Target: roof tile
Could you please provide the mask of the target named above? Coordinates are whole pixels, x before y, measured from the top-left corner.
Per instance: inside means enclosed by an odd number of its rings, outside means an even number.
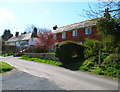
[[[88,20],[77,23],[72,24],[65,26],[57,28],[58,29],[51,31],[54,33],[59,33],[72,30],[74,29],[85,28],[86,27],[95,26],[98,19],[99,19],[101,18],[97,18],[89,20]]]

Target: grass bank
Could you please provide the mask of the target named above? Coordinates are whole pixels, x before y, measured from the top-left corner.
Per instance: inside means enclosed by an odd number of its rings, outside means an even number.
[[[101,61],[101,67],[98,67],[98,56],[94,56],[89,58],[89,59],[84,60],[80,62],[65,64],[63,65],[62,63],[51,60],[48,60],[36,58],[30,58],[29,56],[25,55],[20,58],[21,59],[27,60],[40,63],[44,63],[57,66],[63,67],[71,70],[80,71],[91,73],[94,73],[95,74],[104,76],[109,77],[119,77],[120,71],[120,63],[119,65],[120,61],[120,55],[112,54],[108,55],[102,55],[101,59],[102,63]]]
[[[13,69],[13,67],[8,64],[4,62],[0,61],[0,73],[4,73]]]
[[[29,56],[25,55],[23,55],[20,59],[28,60],[31,61],[35,62],[48,64],[56,66],[60,66],[62,64],[59,62],[51,60],[47,60],[38,58],[30,58]]]
[[[96,56],[92,57],[87,60],[85,60],[79,68],[80,70],[87,71],[87,72],[96,74],[105,76],[110,77],[119,77],[120,71],[120,55],[114,54],[111,54],[107,55],[102,55],[101,60],[101,65],[102,66],[98,67],[98,56]]]

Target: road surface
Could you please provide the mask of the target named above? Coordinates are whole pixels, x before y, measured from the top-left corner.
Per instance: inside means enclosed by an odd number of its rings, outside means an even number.
[[[2,75],[2,90],[54,90],[52,89],[57,90],[62,90],[62,89],[58,87],[58,86],[51,82],[47,79],[46,78],[38,77],[32,75],[18,70],[17,69],[13,69],[13,70]]]
[[[64,68],[59,67],[46,64],[33,62],[32,61],[22,60],[16,57],[6,57],[4,58],[0,57],[0,61],[2,61],[7,62],[7,63],[21,71],[23,71],[30,74],[41,78],[41,77],[44,78],[48,79],[51,82],[56,85],[60,88],[67,90],[118,90],[118,82],[117,80],[107,79],[109,78],[104,78],[94,75],[85,73],[85,72],[76,71],[72,71]]]

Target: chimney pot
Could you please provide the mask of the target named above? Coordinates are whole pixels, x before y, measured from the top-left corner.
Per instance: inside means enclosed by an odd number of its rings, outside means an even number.
[[[34,27],[34,37],[37,37],[37,29],[38,28]]]
[[[58,28],[56,24],[53,28],[53,30],[56,30]]]
[[[19,36],[19,32],[16,32],[15,36],[18,37]]]

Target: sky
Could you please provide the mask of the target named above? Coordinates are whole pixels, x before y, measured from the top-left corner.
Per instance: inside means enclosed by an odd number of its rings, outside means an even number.
[[[83,0],[85,1],[79,0],[48,0],[28,0],[0,0],[0,36],[2,35],[5,29],[9,29],[13,35],[14,35],[16,31],[20,32],[21,33],[25,31],[30,25],[34,25],[37,27],[43,28],[47,28],[52,30],[53,26],[56,25],[59,27],[65,26],[71,24],[83,21],[88,20],[88,18],[82,17],[77,14],[83,14],[83,9],[89,10],[88,4],[93,4],[97,2],[97,0],[91,0],[93,1],[87,0]]]

